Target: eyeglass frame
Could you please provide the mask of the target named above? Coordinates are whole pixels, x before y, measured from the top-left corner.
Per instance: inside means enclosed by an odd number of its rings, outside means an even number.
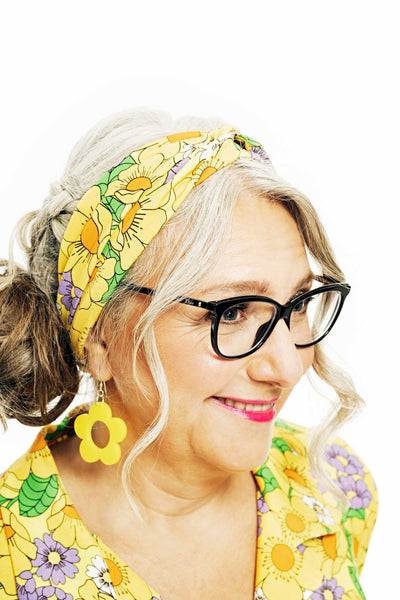
[[[268,339],[279,321],[283,319],[290,332],[290,319],[295,305],[313,296],[330,291],[336,291],[340,293],[340,302],[334,318],[325,332],[316,340],[306,344],[294,344],[297,349],[308,348],[320,342],[330,333],[340,314],[346,298],[350,292],[351,286],[347,283],[341,283],[330,278],[318,276],[314,278],[324,285],[299,295],[283,305],[269,297],[257,295],[248,295],[232,297],[220,300],[207,302],[183,296],[177,296],[174,301],[187,305],[205,309],[213,313],[211,320],[211,342],[214,352],[221,358],[228,360],[234,360],[246,357],[257,351]],[[221,318],[228,308],[245,301],[249,302],[256,301],[272,304],[276,309],[275,316],[271,318],[272,324],[267,333],[262,335],[257,344],[248,351],[236,356],[225,356],[218,347],[218,329]],[[156,289],[124,282],[123,286],[127,289],[151,296],[155,295]]]

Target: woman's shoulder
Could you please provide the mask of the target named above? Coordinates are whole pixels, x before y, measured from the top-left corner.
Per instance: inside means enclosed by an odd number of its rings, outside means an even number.
[[[20,490],[27,487],[29,482],[32,486],[34,481],[45,480],[48,482],[57,480],[58,472],[50,448],[70,436],[73,423],[71,428],[71,417],[69,415],[58,424],[54,424],[48,425],[42,428],[27,451],[18,458],[0,477],[0,505],[5,503],[5,499],[11,494]]]
[[[89,565],[98,553],[98,542],[85,527],[64,488],[49,446],[68,437],[69,419],[65,419],[61,424],[47,426],[37,436],[30,448],[6,470],[0,478],[0,600],[4,598],[12,599],[19,597],[45,597],[55,593],[60,600],[72,600],[70,579],[74,580],[75,597],[81,597],[77,590],[87,578],[83,557]]]
[[[345,493],[348,487],[345,483],[347,477],[358,478],[356,477],[368,478],[371,474],[363,459],[351,445],[341,437],[336,435],[329,439],[324,449],[323,463],[324,467],[328,473]],[[310,463],[309,444],[312,433],[311,428],[300,425],[281,419],[277,419],[275,423],[271,448],[273,456],[278,451],[284,455],[289,452],[298,457],[302,457],[305,462]]]
[[[3,474],[0,478],[0,534],[1,562],[0,591],[4,591],[10,598],[17,592],[15,576],[21,573],[30,573],[32,566],[32,561],[36,557],[38,549],[34,541],[36,537],[42,537],[45,526],[41,517],[52,503],[58,491],[58,481],[50,451],[42,434],[40,432],[27,452],[15,461]]]
[[[58,491],[63,489],[56,464],[51,449],[74,436],[73,424],[76,416],[86,410],[87,405],[82,405],[72,410],[60,423],[48,425],[42,428],[27,451],[14,462],[0,477],[0,507],[10,508],[16,503],[19,510],[19,515],[29,517],[37,516],[51,504]]]
[[[367,466],[357,453],[341,438],[336,436],[329,440],[325,448],[323,465],[326,476],[323,480],[312,472],[308,448],[311,432],[309,428],[278,419],[275,424],[271,449],[266,460],[255,473],[256,480],[267,504],[271,499],[271,504],[276,504],[277,498],[281,498],[282,506],[288,503],[300,509],[304,504],[305,515],[308,507],[317,513],[319,522],[325,527],[328,535],[336,531],[342,540],[343,547],[347,546],[353,557],[355,566],[359,573],[364,563],[370,537],[376,520],[378,499],[375,482]],[[338,493],[332,492],[332,485],[326,485],[330,481],[336,486]]]
[[[348,499],[351,509],[355,511],[368,508],[372,502],[377,502],[377,494],[376,485],[372,475],[364,460],[345,440],[338,436],[333,436],[326,444],[323,453],[323,463],[324,470],[329,479]],[[289,477],[289,485],[304,484],[313,490],[317,489],[321,494],[328,494],[324,485],[312,471],[309,450],[309,444],[312,434],[312,429],[283,420],[277,419],[274,429],[271,450],[265,462],[261,467],[268,466],[273,470],[277,470]]]

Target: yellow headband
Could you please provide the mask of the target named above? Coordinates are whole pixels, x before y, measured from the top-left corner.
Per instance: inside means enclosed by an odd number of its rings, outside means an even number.
[[[173,215],[192,189],[217,171],[241,158],[253,159],[269,163],[269,158],[259,143],[228,127],[223,127],[211,132],[192,131],[168,136],[135,150],[109,171],[83,195],[76,208],[66,229],[60,250],[58,270],[60,275],[57,302],[63,322],[69,331],[73,349],[77,356],[83,357],[86,338],[111,294],[126,272],[161,228]]]

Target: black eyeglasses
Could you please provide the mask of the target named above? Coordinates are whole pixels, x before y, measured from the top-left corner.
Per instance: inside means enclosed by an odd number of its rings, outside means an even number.
[[[318,343],[328,335],[337,320],[351,287],[346,283],[331,282],[301,294],[283,305],[270,298],[256,295],[239,296],[211,302],[207,302],[187,297],[178,296],[175,300],[181,303],[206,310],[205,319],[209,319],[211,326],[211,341],[213,349],[219,357],[230,360],[241,358],[252,354],[265,343],[280,319],[284,320],[291,333],[296,348],[306,348]],[[149,295],[154,295],[156,290],[151,288],[124,283],[124,287]],[[319,282],[334,281],[323,278],[317,278]]]

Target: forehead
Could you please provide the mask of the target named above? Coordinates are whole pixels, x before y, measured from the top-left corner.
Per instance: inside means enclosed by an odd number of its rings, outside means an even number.
[[[224,287],[231,282],[236,283],[243,281],[258,281],[261,287],[267,289],[277,296],[284,295],[299,281],[303,279],[310,273],[310,269],[304,244],[295,221],[283,206],[263,198],[246,194],[240,197],[234,211],[232,225],[229,237],[216,266],[206,283],[207,289]]]

